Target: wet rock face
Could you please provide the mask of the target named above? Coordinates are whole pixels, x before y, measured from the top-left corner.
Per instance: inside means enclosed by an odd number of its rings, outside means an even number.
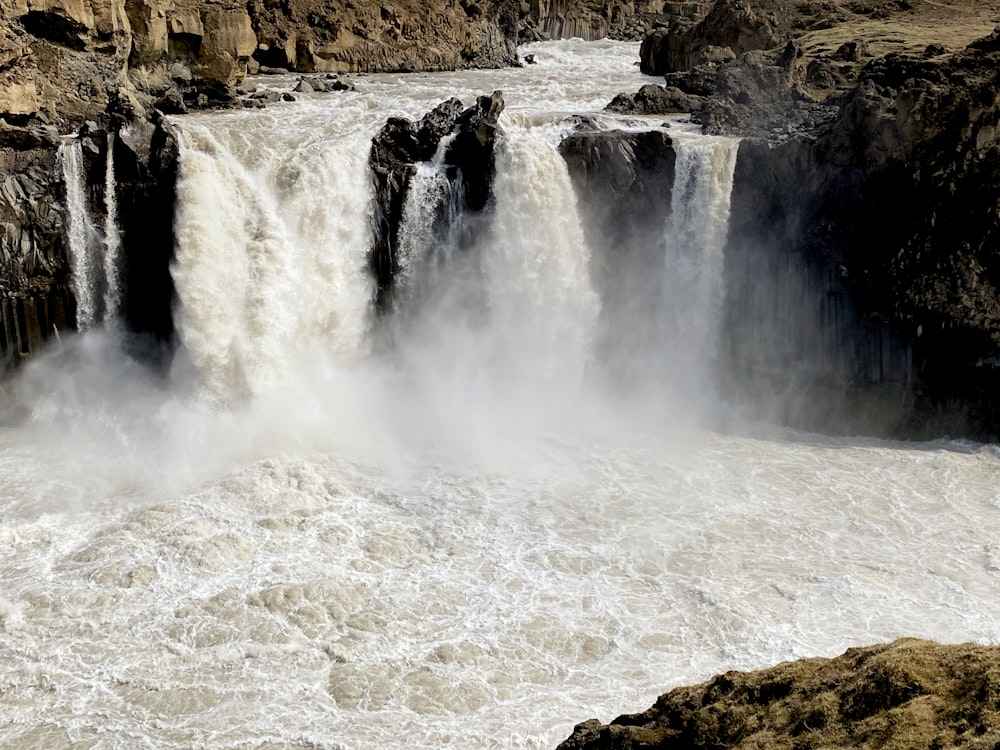
[[[634,348],[648,345],[635,337],[620,336],[621,331],[645,331],[656,317],[656,305],[665,272],[663,242],[664,212],[671,204],[676,155],[668,134],[660,129],[642,132],[601,130],[582,119],[575,133],[562,141],[559,147],[574,185],[589,246],[593,252],[591,263],[608,324],[599,335],[598,345],[609,363],[629,363],[642,353]]]
[[[375,185],[375,211],[372,265],[377,283],[379,304],[384,305],[391,296],[394,280],[399,270],[397,254],[400,228],[409,184],[418,163],[440,156],[442,167],[453,186],[460,186],[464,211],[479,212],[488,209],[491,201],[495,167],[494,149],[502,132],[498,124],[504,105],[502,93],[496,90],[492,95],[478,97],[475,105],[466,109],[458,99],[453,98],[441,103],[417,122],[402,118],[390,118],[372,142],[369,163]],[[442,147],[445,153],[437,154]]]
[[[0,164],[4,165],[0,178],[0,355],[8,366],[36,350],[51,333],[53,327],[66,328],[73,325],[75,306],[70,288],[63,244],[61,204],[62,184],[55,158],[58,139],[52,130],[0,125]]]
[[[806,659],[751,673],[728,672],[698,686],[678,688],[659,697],[654,705],[643,713],[620,716],[607,725],[593,719],[578,725],[558,750],[669,750],[696,747],[723,746],[736,749],[805,747],[989,748],[1000,739],[1000,714],[996,707],[1000,654],[999,648],[970,645],[948,646],[906,638],[891,644],[852,649],[834,659]]]

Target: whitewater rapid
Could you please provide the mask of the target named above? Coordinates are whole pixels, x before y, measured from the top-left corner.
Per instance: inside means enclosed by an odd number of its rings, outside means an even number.
[[[565,114],[598,111],[616,92],[639,87],[635,45],[563,42],[536,47],[537,64],[521,70],[356,78],[356,89],[254,111],[175,118],[182,150],[174,275],[178,296],[175,320],[182,346],[169,373],[151,373],[117,351],[115,335],[96,326],[27,364],[10,393],[25,415],[0,436],[0,747],[189,748],[554,748],[581,720],[643,710],[664,690],[730,669],[750,669],[907,635],[948,641],[1000,641],[999,453],[994,446],[949,441],[909,444],[807,435],[757,425],[714,431],[687,417],[694,401],[714,425],[727,410],[711,391],[734,143],[679,134],[676,204],[663,210],[663,326],[645,364],[660,378],[685,357],[676,379],[633,391],[609,387],[593,337],[607,307],[592,276],[593,242],[557,145],[570,129]],[[390,113],[416,118],[453,93],[466,101],[498,87],[506,93],[494,208],[472,254],[434,233],[415,206],[407,216],[412,282],[387,316],[376,318],[366,254],[371,193],[364,167],[369,140]],[[448,203],[452,222],[465,221],[429,165],[422,166],[427,206]]]

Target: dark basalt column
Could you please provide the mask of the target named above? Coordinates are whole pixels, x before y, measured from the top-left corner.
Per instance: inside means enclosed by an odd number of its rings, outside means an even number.
[[[373,140],[369,161],[376,195],[373,225],[372,269],[377,282],[377,303],[382,308],[391,296],[394,280],[399,270],[397,256],[399,232],[407,191],[417,163],[432,160],[445,136],[454,135],[442,159],[448,178],[454,184],[460,181],[465,211],[480,212],[487,210],[491,204],[495,165],[494,150],[501,131],[497,122],[504,107],[502,93],[496,90],[491,96],[480,96],[474,106],[463,110],[461,102],[454,98],[443,102],[417,122],[402,118],[390,118]]]

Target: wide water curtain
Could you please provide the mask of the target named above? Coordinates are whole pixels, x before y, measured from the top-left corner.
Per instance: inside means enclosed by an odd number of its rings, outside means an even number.
[[[548,130],[511,127],[499,153],[495,189],[497,206],[492,238],[485,261],[489,286],[488,292],[496,319],[497,344],[505,357],[524,366],[516,375],[526,380],[569,387],[582,378],[592,351],[593,338],[600,302],[590,278],[590,254],[577,209],[577,202],[564,159],[559,154]]]
[[[213,128],[187,121],[180,126],[181,166],[178,188],[177,249],[172,271],[179,296],[178,332],[208,391],[221,398],[248,396],[287,380],[305,356],[353,357],[362,349],[368,329],[372,288],[366,266],[370,196],[364,149],[354,139],[301,136],[300,144],[270,137],[267,122],[259,130],[241,131],[239,122]]]

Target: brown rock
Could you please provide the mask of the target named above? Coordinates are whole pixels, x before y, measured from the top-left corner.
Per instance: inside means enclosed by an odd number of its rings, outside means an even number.
[[[933,748],[991,749],[1000,738],[1000,648],[971,645],[949,646],[906,638],[891,644],[852,649],[836,659],[806,659],[751,673],[728,672],[698,686],[679,688],[663,695],[644,713],[621,716],[605,726],[593,719],[578,725],[558,750],[659,750],[719,746],[736,750],[767,749],[880,747],[902,750]]]

